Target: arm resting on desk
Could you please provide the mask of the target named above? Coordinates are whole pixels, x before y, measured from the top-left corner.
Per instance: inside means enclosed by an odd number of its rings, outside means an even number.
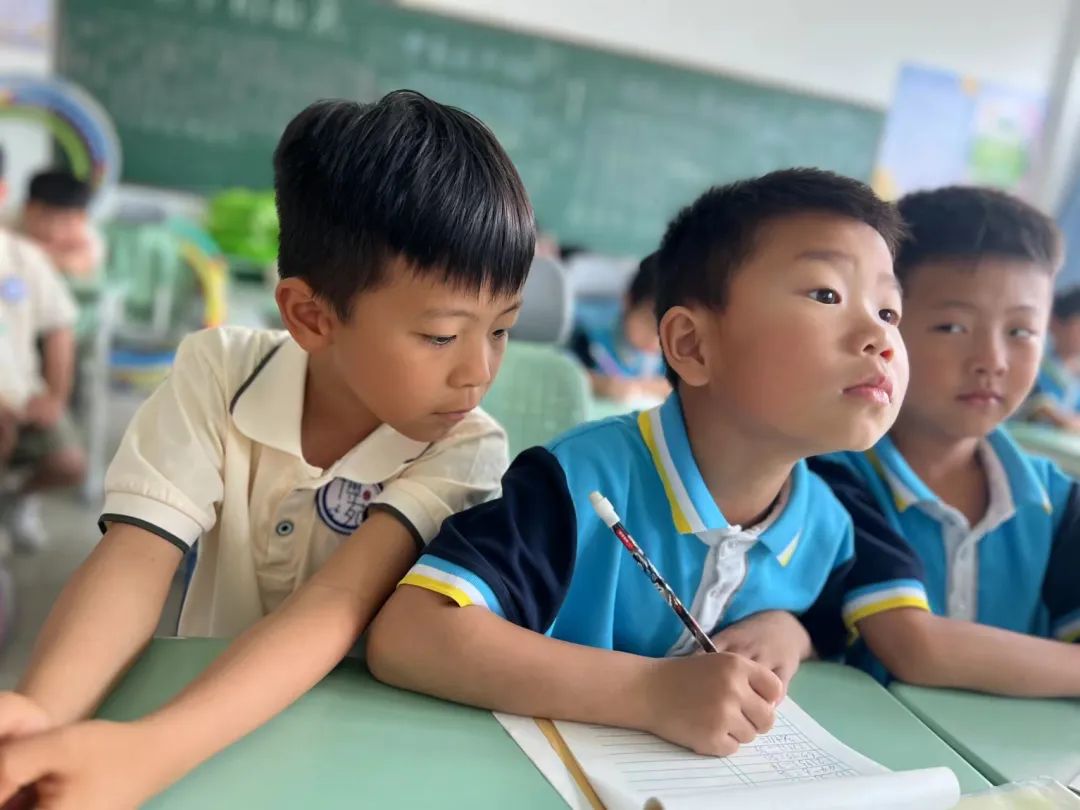
[[[30,664],[16,690],[43,709],[53,724],[63,724],[89,716],[147,644],[158,623],[176,569],[182,557],[180,549],[148,531],[131,525],[118,523],[111,526],[99,544],[64,587],[37,640]],[[4,705],[0,703],[0,737],[5,735]]]
[[[870,649],[893,675],[902,681],[923,686],[965,689],[1021,697],[1080,697],[1080,646],[1012,632],[998,628],[935,615],[923,610],[901,608],[878,613],[858,622],[858,629]]]
[[[573,720],[646,730],[704,753],[727,755],[773,725],[773,706],[782,696],[782,684],[772,672],[746,658],[726,653],[670,659],[656,659],[564,642],[518,626],[478,606],[460,607],[438,593],[407,585],[400,588],[374,622],[368,641],[368,663],[374,676],[390,684],[481,707],[523,715]]]
[[[166,706],[140,720],[128,724],[94,721],[69,726],[5,746],[0,759],[0,802],[19,787],[48,777],[48,794],[66,808],[134,808],[203,761],[275,716],[319,681],[344,657],[398,580],[415,558],[416,549],[411,530],[386,511],[376,511],[282,607],[245,632],[201,675]]]

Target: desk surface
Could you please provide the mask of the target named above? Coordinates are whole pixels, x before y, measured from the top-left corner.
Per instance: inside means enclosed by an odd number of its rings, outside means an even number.
[[[368,806],[463,808],[481,810],[510,807],[558,810],[566,806],[489,713],[397,690],[375,682],[359,662],[346,662],[283,714],[205,764],[147,806],[159,810],[205,806],[273,809],[315,806],[329,808]],[[894,769],[947,765],[955,771],[965,792],[986,788],[985,780],[878,685],[860,672],[829,664],[807,664],[794,682],[791,695],[828,729],[861,752]],[[194,639],[157,639],[102,708],[100,717],[130,720],[157,707],[198,674],[226,646],[223,641]]]
[[[1080,434],[1074,434],[1044,425],[1016,422],[1007,424],[1008,432],[1019,445],[1028,452],[1037,455],[1045,456],[1056,462],[1064,471],[1073,476],[1080,477]]]
[[[1080,772],[1080,701],[1019,699],[998,697],[967,692],[916,687],[904,684],[893,684],[889,690],[928,726],[992,782],[999,784],[1049,775],[1067,786]]]

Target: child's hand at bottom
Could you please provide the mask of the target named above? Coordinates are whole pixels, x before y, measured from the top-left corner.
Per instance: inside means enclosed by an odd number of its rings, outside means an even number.
[[[738,655],[722,652],[708,655],[658,659],[651,671],[644,728],[663,738],[703,754],[725,757],[736,752],[738,748],[771,728],[775,718],[774,709],[784,693],[779,679],[766,668]]]
[[[813,648],[808,632],[794,615],[785,611],[774,610],[757,613],[729,626],[712,637],[714,643],[720,651],[730,652],[750,659],[773,671],[781,680],[785,693],[801,662],[813,654]]]
[[[157,791],[151,775],[164,752],[146,744],[134,724],[94,720],[61,727],[0,744],[0,805],[18,794],[20,790],[32,786],[37,798],[32,806],[41,810],[134,810]],[[23,808],[27,790],[10,806]]]

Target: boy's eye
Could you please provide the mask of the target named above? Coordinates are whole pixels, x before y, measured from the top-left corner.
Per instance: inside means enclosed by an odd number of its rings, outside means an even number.
[[[933,331],[948,334],[960,334],[965,331],[963,326],[959,324],[946,323],[944,324],[939,324],[933,327]]]
[[[839,293],[833,289],[827,288],[811,290],[808,296],[812,299],[821,303],[830,305],[839,304],[841,300]]]
[[[1010,330],[1010,336],[1021,338],[1030,338],[1036,335],[1036,331],[1025,327],[1018,327]]]
[[[507,338],[509,333],[509,329],[495,329],[492,336],[496,340],[502,340]]]
[[[892,309],[886,308],[879,311],[879,315],[886,324],[895,325],[899,324],[901,317],[899,311]]]
[[[425,340],[435,346],[439,346],[440,347],[449,345],[454,342],[456,336],[423,335]]]

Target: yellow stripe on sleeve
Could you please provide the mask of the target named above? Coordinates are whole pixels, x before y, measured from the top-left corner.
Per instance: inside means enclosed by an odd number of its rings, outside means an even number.
[[[450,599],[462,607],[469,606],[475,604],[468,594],[461,589],[449,584],[427,576],[413,572],[408,572],[398,585],[410,585],[426,589],[440,594]]]

